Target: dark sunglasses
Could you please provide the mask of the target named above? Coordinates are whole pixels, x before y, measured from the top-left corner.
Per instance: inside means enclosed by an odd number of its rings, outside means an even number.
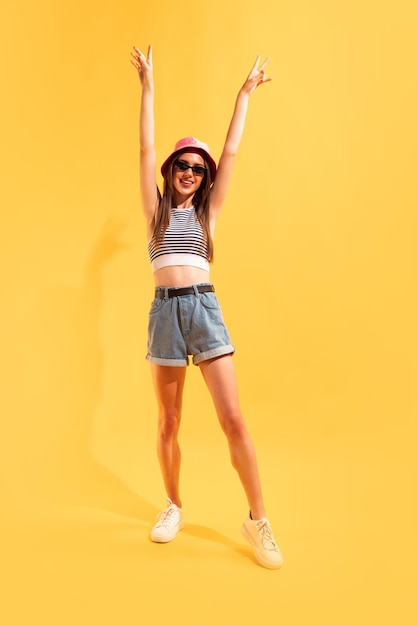
[[[201,165],[191,165],[187,162],[183,160],[177,160],[174,162],[174,166],[179,170],[184,172],[188,170],[189,169],[191,169],[194,174],[198,176],[203,176],[206,172],[206,167],[205,167]]]

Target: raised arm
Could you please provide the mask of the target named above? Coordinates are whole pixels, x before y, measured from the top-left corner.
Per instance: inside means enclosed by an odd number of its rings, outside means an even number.
[[[138,73],[142,89],[140,112],[139,137],[140,141],[140,186],[142,206],[147,223],[147,229],[150,231],[157,205],[158,199],[158,195],[156,183],[156,159],[154,137],[154,88],[152,54],[152,47],[149,45],[146,57],[138,48],[134,47],[131,60]]]
[[[250,96],[259,85],[272,80],[265,75],[265,68],[269,61],[268,57],[259,68],[260,56],[258,56],[252,69],[240,90],[237,97],[233,114],[227,134],[225,144],[220,158],[216,177],[211,194],[210,211],[211,221],[217,218],[224,202],[232,174],[235,159],[244,129],[249,99]]]

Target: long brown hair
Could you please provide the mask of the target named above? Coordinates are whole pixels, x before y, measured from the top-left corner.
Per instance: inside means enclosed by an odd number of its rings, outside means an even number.
[[[173,175],[174,161],[181,155],[175,154],[168,165],[164,179],[163,196],[158,189],[159,201],[153,224],[153,233],[152,238],[154,238],[157,246],[161,245],[166,230],[169,224],[171,209],[174,205],[173,194]],[[207,259],[209,262],[213,261],[213,242],[210,231],[209,218],[209,210],[210,192],[212,181],[209,165],[202,153],[202,156],[206,168],[206,172],[198,189],[195,193],[193,199],[193,205],[195,208],[196,216],[202,227],[204,237],[207,247]]]

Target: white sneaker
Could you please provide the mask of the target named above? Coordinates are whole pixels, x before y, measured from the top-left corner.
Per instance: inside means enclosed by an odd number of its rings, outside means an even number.
[[[271,569],[276,569],[281,567],[283,560],[281,553],[275,541],[269,521],[265,518],[258,520],[252,520],[249,516],[242,526],[241,531],[243,535],[251,545],[253,549],[255,557],[262,566]]]
[[[175,537],[178,531],[184,527],[184,523],[182,510],[173,503],[170,498],[167,497],[168,507],[157,515],[159,522],[152,528],[150,537],[153,542],[164,543],[172,541]]]

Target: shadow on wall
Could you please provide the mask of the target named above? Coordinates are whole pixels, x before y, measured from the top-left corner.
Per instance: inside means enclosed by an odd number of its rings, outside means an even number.
[[[106,265],[128,246],[120,240],[126,225],[110,220],[105,226],[88,260],[81,287],[65,286],[51,287],[37,297],[19,329],[17,361],[19,384],[18,412],[13,429],[18,462],[13,464],[21,477],[14,476],[30,496],[49,500],[59,505],[89,506],[108,509],[120,514],[151,519],[157,510],[130,490],[111,470],[98,463],[91,454],[91,442],[93,418],[100,401],[104,358],[98,332],[102,295],[102,278]]]

